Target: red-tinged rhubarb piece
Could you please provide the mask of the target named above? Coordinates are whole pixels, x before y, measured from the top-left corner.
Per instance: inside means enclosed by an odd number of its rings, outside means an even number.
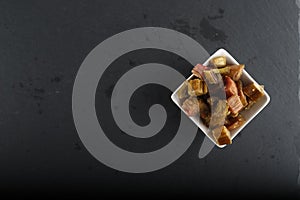
[[[239,114],[238,113],[239,111],[243,109],[244,106],[243,105],[238,95],[236,95],[238,94],[234,95],[228,98],[227,101],[229,108],[229,109],[233,115]]]
[[[210,69],[206,66],[200,64],[196,64],[198,65],[194,66],[193,70],[192,68],[192,73],[199,78],[201,78],[202,80],[203,76],[203,71],[206,70]]]
[[[233,95],[239,94],[238,93],[236,84],[229,76],[225,76],[225,91],[227,98],[232,96]]]
[[[195,97],[190,97],[184,101],[182,107],[184,111],[185,111],[188,116],[194,116],[199,113],[199,103],[197,98]]]

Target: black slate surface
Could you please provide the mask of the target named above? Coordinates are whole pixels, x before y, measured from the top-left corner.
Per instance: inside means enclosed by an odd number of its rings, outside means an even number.
[[[212,1],[9,1],[0,1],[0,124],[1,128],[0,141],[0,163],[1,190],[21,194],[34,194],[40,191],[55,195],[59,191],[72,196],[87,195],[114,195],[155,194],[168,196],[185,195],[205,196],[210,195],[244,195],[299,196],[299,183],[298,185],[300,146],[299,101],[298,97],[299,51],[298,15],[299,11],[295,1],[226,1],[214,0]],[[86,55],[98,44],[110,36],[125,30],[145,26],[153,26],[170,28],[186,34],[198,41],[211,54],[221,46],[231,52],[241,63],[245,63],[248,71],[259,82],[264,84],[271,97],[271,102],[243,131],[235,140],[233,144],[225,149],[214,148],[210,154],[202,160],[197,157],[200,145],[204,137],[201,130],[192,145],[182,157],[168,167],[151,173],[141,174],[132,174],[120,172],[104,166],[89,154],[79,139],[72,118],[71,99],[73,83],[78,69]],[[163,52],[146,50],[120,58],[119,62],[129,66],[139,64],[151,54],[152,58],[171,65],[183,66],[184,62],[173,55]],[[133,151],[150,151],[160,147],[171,138],[178,116],[171,119],[167,125],[170,132],[164,136],[159,136],[156,140],[140,144],[136,140]],[[130,104],[138,110],[132,110],[134,120],[139,124],[146,124],[145,111],[138,103],[149,95],[138,91]],[[140,90],[157,92],[170,97],[171,91],[158,86],[145,87]],[[114,136],[117,144],[125,148],[129,146],[126,140]],[[176,113],[180,111],[174,105],[170,105],[170,112]],[[182,72],[187,78],[191,68],[183,68]],[[172,103],[169,98],[164,98],[160,102],[168,105]],[[108,95],[112,85],[107,84]],[[159,101],[154,98],[149,103]]]

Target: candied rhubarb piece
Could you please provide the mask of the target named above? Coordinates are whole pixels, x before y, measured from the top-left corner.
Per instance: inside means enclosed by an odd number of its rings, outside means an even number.
[[[188,94],[191,96],[199,96],[207,93],[208,91],[208,89],[204,81],[197,78],[198,79],[189,80],[188,83]]]
[[[249,84],[243,88],[243,91],[245,95],[249,97],[249,99],[250,99],[255,102],[261,97],[264,96],[264,88],[261,86],[255,83],[251,83]]]
[[[245,108],[248,104],[247,99],[243,92],[243,89],[242,82],[243,81],[239,80],[236,82],[238,92],[238,96],[239,96],[242,103]]]
[[[232,140],[230,135],[230,131],[224,126],[216,128],[212,132],[214,137],[219,145],[221,145],[232,144]]]
[[[228,119],[228,123],[226,125],[227,129],[230,130],[230,131],[235,129],[241,126],[245,123],[246,120],[244,118],[241,114],[238,114],[238,116],[234,118],[230,118]]]
[[[238,93],[236,84],[229,76],[225,76],[225,92],[227,97],[231,97],[233,95],[239,94]]]
[[[192,73],[197,77],[201,79],[203,78],[203,71],[209,69],[209,68],[203,65],[199,64],[198,64],[195,66],[194,67],[192,70]]]
[[[210,63],[216,67],[222,67],[226,66],[226,57],[224,56],[219,56],[217,57],[216,57],[210,60]]]
[[[195,97],[190,97],[184,101],[182,105],[183,110],[185,111],[188,116],[194,116],[199,113],[199,106],[198,99]]]
[[[232,65],[228,66],[230,67],[230,73],[227,75],[229,76],[235,81],[239,80],[243,72],[243,70],[245,66],[246,65],[240,64],[242,65]]]
[[[227,104],[228,102],[229,109],[233,115],[236,115],[239,111],[243,109],[244,106],[243,105],[238,95],[234,95],[232,96],[227,99]]]

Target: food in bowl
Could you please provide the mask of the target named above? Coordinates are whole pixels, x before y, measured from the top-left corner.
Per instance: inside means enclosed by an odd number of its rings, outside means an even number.
[[[192,70],[192,77],[184,82],[177,92],[180,106],[189,117],[199,117],[205,126],[210,128],[213,137],[218,145],[223,145],[232,144],[232,139],[231,132],[237,129],[245,124],[246,120],[241,112],[250,109],[261,98],[265,95],[264,87],[254,82],[244,82],[241,78],[244,72],[245,66],[244,64],[232,64],[228,61],[226,56],[217,56],[210,59],[207,65],[196,64]]]

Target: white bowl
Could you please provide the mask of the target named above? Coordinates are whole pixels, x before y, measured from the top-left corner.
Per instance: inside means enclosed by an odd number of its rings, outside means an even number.
[[[243,110],[241,113],[244,118],[245,118],[246,122],[241,126],[231,131],[230,130],[232,141],[237,135],[257,114],[261,112],[264,107],[270,102],[270,97],[266,91],[265,89],[264,91],[265,95],[258,100],[251,108],[247,110]],[[211,133],[211,132],[208,127],[206,127],[203,123],[199,118],[200,117],[189,117],[205,134],[214,144],[221,148],[225,147],[227,145],[219,145]],[[225,56],[227,60],[227,63],[232,64],[240,64],[224,49],[218,49],[214,54],[209,57],[204,64],[202,65],[207,66],[210,60],[215,57],[220,56]],[[172,93],[171,98],[180,109],[186,114],[182,107],[181,107],[179,99],[177,95],[178,90],[182,87],[184,83],[183,83]],[[244,84],[246,85],[249,83],[253,82],[258,84],[246,71],[244,68],[243,73],[241,79]],[[192,74],[187,80],[191,79],[193,76]],[[244,67],[247,68],[247,66]]]

